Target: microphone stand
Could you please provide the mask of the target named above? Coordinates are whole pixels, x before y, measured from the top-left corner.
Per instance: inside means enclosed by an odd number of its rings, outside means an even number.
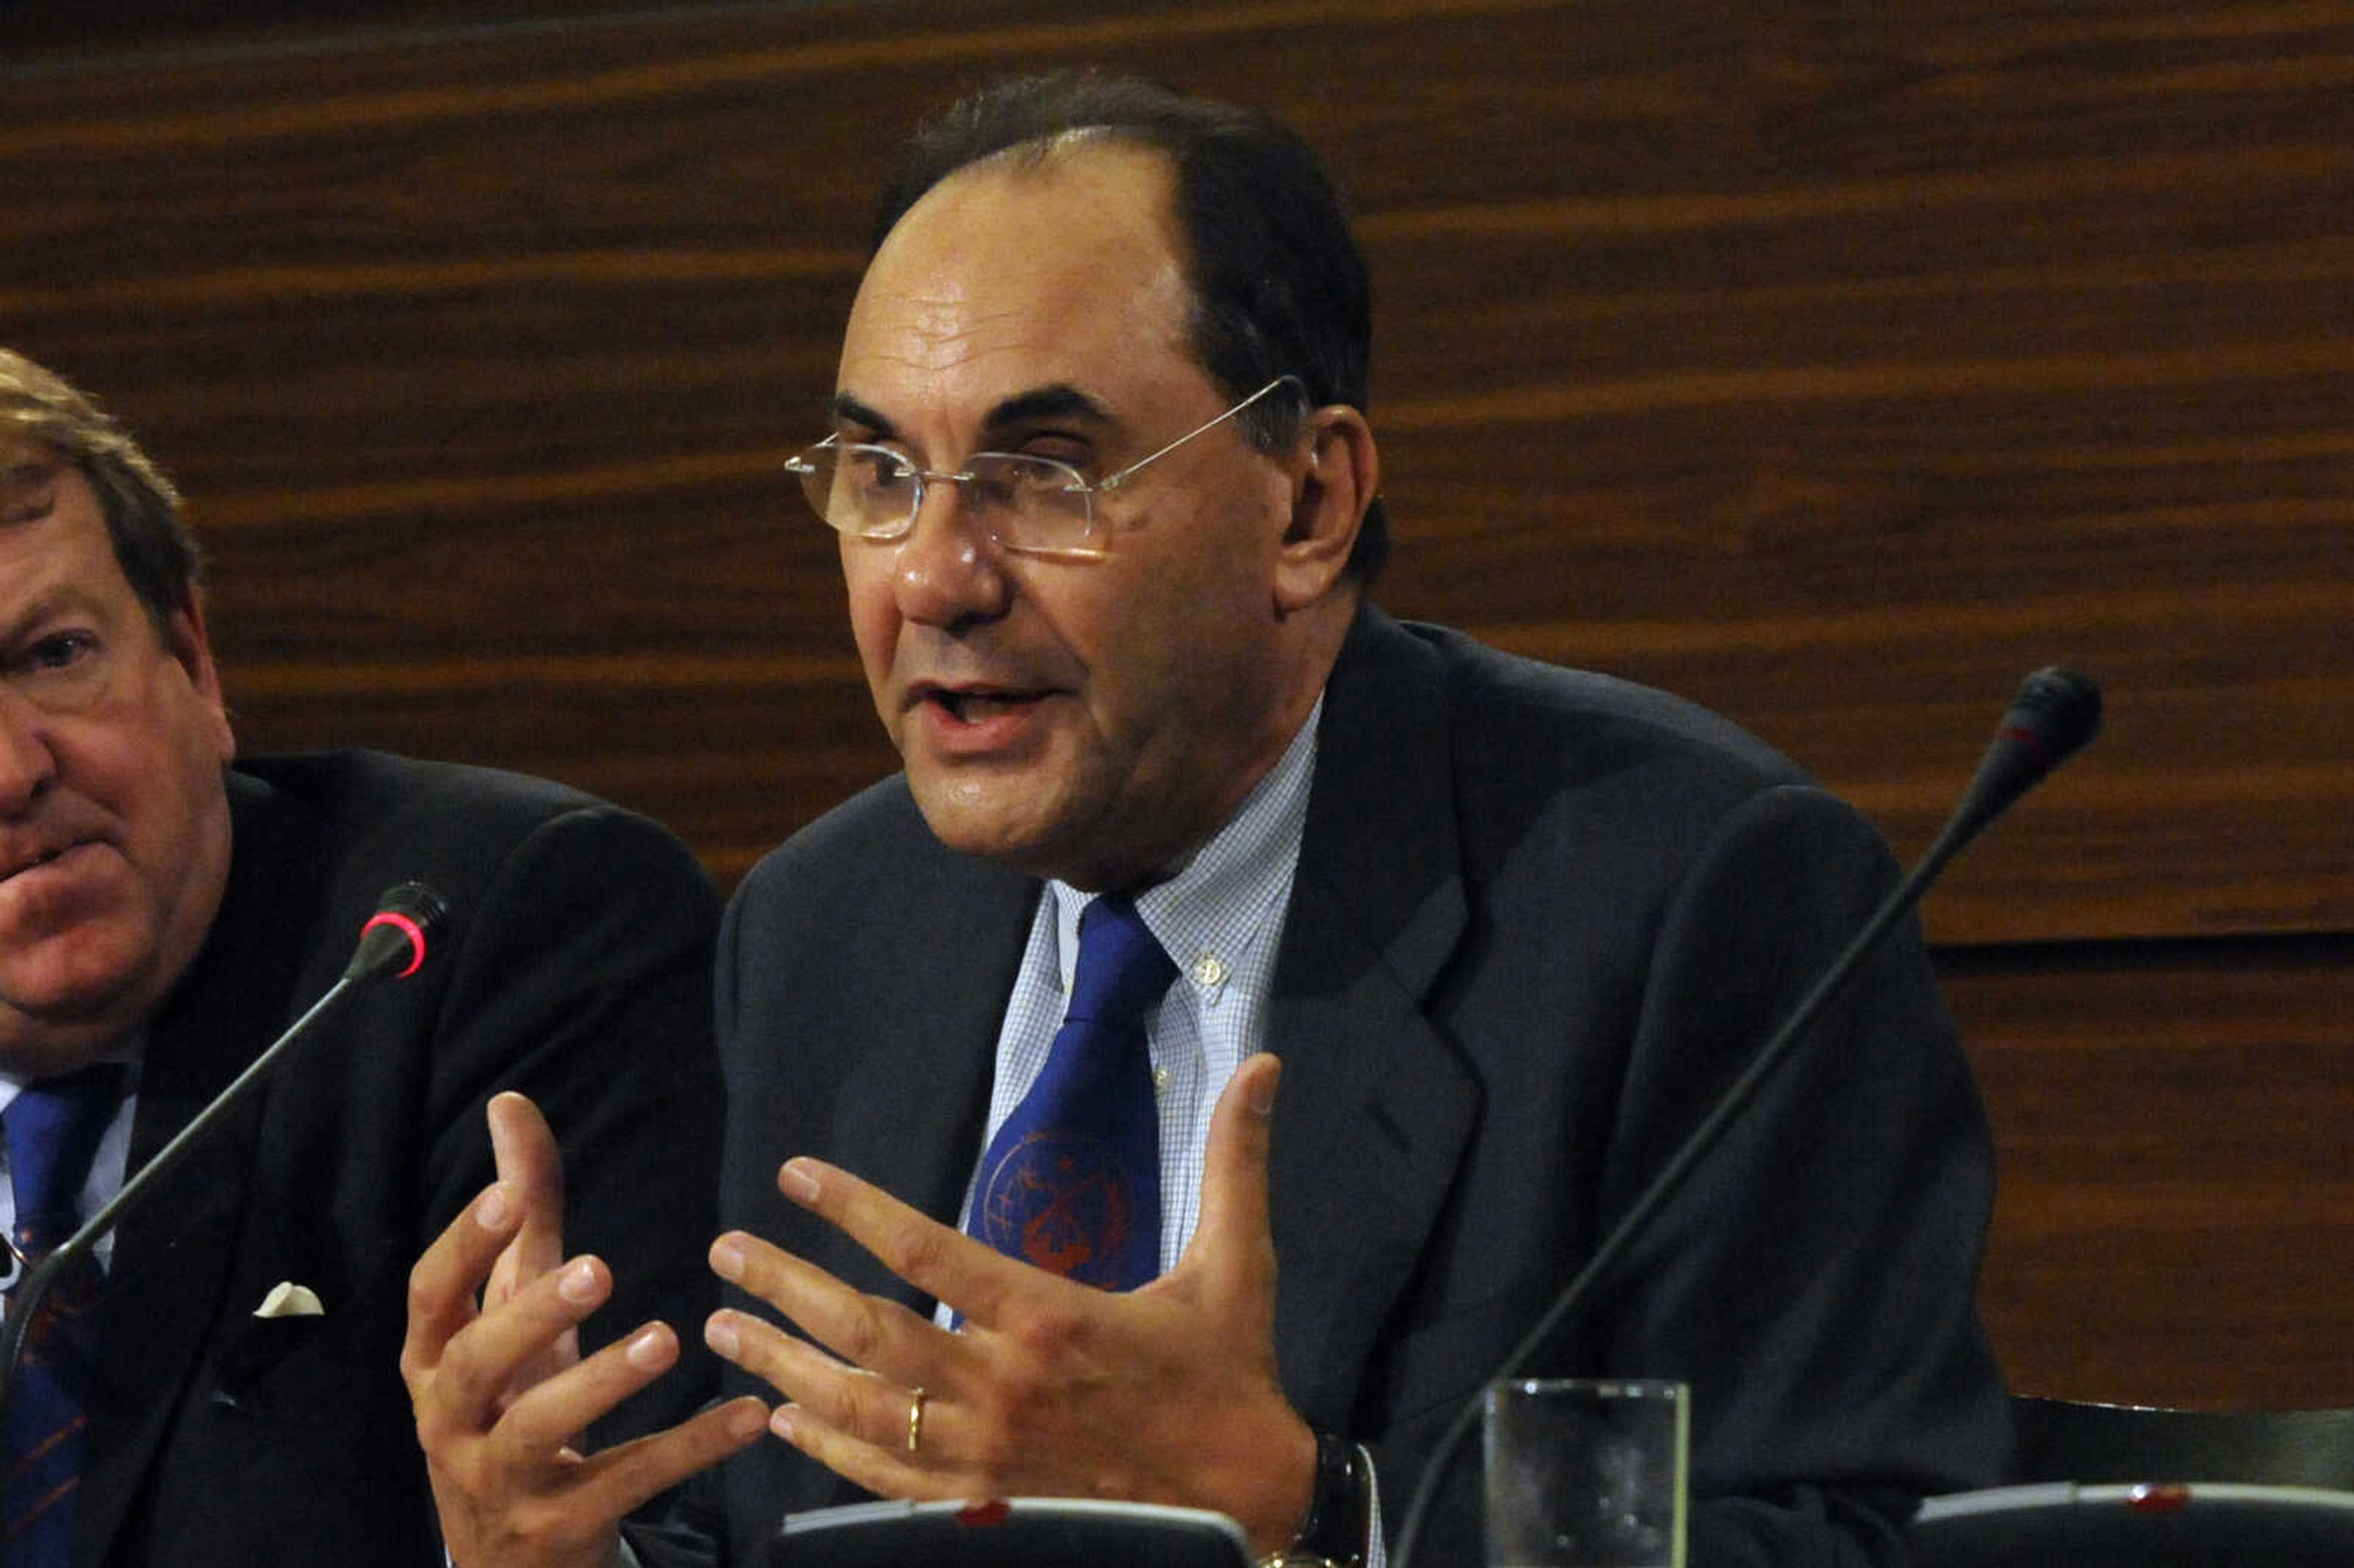
[[[23,1275],[0,1327],[0,1421],[4,1421],[19,1368],[23,1344],[44,1300],[66,1270],[76,1266],[146,1192],[183,1161],[195,1146],[275,1069],[290,1047],[323,1019],[336,1012],[366,983],[393,973],[403,954],[411,957],[405,975],[423,961],[427,936],[446,918],[446,906],[432,891],[412,882],[391,890],[379,903],[383,906],[364,929],[354,957],[335,982],[67,1240]]]
[[[1514,1376],[1586,1306],[1597,1283],[1741,1113],[1762,1084],[1848,984],[1894,924],[1913,909],[1947,863],[2020,796],[2089,738],[2099,726],[2099,692],[2087,678],[2065,670],[2045,669],[2028,677],[1963,800],[1925,853],[1847,946],[1593,1251],[1586,1263],[1491,1375],[1494,1380]],[[1445,1472],[1481,1415],[1480,1400],[1466,1403],[1435,1447],[1402,1518],[1391,1568],[1410,1568],[1412,1550]]]

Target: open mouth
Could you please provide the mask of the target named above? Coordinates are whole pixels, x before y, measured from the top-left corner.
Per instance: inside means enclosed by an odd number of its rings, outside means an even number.
[[[69,844],[58,848],[40,852],[31,857],[10,864],[5,872],[0,872],[0,882],[54,863],[80,845]]]
[[[930,685],[920,682],[910,693],[917,706],[930,706],[961,726],[981,726],[992,718],[1006,718],[1036,706],[1060,689],[1047,685],[1017,688],[1013,685]]]
[[[935,690],[926,694],[925,700],[933,703],[959,723],[978,724],[997,716],[1013,713],[1035,703],[1041,694],[966,690],[962,691]]]

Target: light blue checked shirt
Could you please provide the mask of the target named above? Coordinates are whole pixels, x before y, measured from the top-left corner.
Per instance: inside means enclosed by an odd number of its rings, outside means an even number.
[[[1146,1027],[1158,1102],[1162,1207],[1161,1271],[1172,1268],[1198,1222],[1207,1135],[1215,1101],[1242,1061],[1265,1046],[1267,1001],[1302,837],[1313,767],[1318,708],[1235,815],[1173,878],[1135,895],[1139,914],[1178,967],[1178,977]],[[1038,902],[1027,947],[1000,1033],[991,1100],[981,1147],[985,1150],[1043,1071],[1063,1016],[1076,963],[1079,919],[1094,895],[1052,881]],[[969,1182],[962,1218],[969,1224],[973,1188]]]

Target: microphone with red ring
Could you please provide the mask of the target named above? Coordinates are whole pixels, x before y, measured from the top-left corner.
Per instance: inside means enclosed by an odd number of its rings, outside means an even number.
[[[446,900],[422,883],[407,882],[391,888],[377,900],[376,911],[364,925],[351,959],[335,982],[139,1171],[66,1242],[31,1268],[18,1286],[0,1333],[0,1415],[4,1415],[27,1330],[55,1282],[78,1263],[136,1204],[280,1065],[288,1050],[364,986],[383,977],[406,978],[424,964],[431,942],[450,917]]]
[[[2032,786],[2095,736],[2102,720],[2102,698],[2096,683],[2082,673],[2050,665],[2027,676],[1998,727],[1998,734],[1940,842],[1947,858]]]
[[[387,973],[401,979],[415,973],[427,958],[429,940],[448,921],[446,902],[429,886],[412,880],[390,888],[377,902],[377,909],[364,925],[355,952],[342,974],[345,980],[355,980]]]

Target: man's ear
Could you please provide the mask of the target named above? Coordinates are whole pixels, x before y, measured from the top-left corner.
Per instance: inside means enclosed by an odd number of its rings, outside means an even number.
[[[164,650],[181,667],[197,701],[204,706],[213,742],[224,765],[234,759],[236,747],[217,669],[210,649],[200,593],[192,586],[162,625]]]
[[[1310,607],[1329,594],[1343,576],[1367,509],[1377,492],[1379,455],[1371,429],[1360,410],[1346,405],[1331,405],[1310,413],[1306,456],[1295,482],[1291,520],[1279,546],[1275,581],[1277,610],[1287,615]]]

